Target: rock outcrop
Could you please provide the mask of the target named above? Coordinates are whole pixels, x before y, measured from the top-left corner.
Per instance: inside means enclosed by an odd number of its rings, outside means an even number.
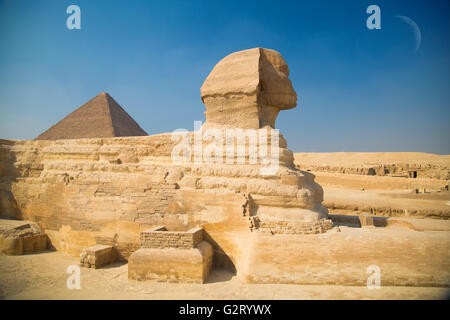
[[[9,220],[0,219],[0,254],[15,255],[20,255],[23,253],[39,252],[47,249],[48,245],[48,241],[47,237],[36,223],[31,221]]]
[[[425,153],[411,152],[374,152],[370,153],[358,152],[340,152],[336,153],[294,153],[296,167],[301,170],[305,170],[315,172],[322,172],[379,176],[386,176],[425,179],[431,179],[450,180],[450,156]]]

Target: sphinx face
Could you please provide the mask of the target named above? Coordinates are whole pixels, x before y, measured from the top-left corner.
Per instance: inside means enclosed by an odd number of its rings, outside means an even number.
[[[268,126],[275,128],[275,120],[280,110],[285,110],[294,108],[297,104],[297,95],[288,76],[289,76],[289,69],[281,54],[273,50],[263,49],[262,51],[260,65],[260,80],[258,88],[258,99],[260,110],[260,121],[261,127]]]

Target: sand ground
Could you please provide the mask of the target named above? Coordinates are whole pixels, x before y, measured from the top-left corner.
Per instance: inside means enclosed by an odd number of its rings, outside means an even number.
[[[421,287],[383,287],[371,290],[366,287],[323,286],[277,284],[246,284],[236,277],[225,271],[214,270],[206,284],[190,284],[132,281],[127,278],[127,264],[117,263],[101,269],[95,269],[81,268],[81,289],[67,289],[66,282],[69,276],[66,272],[69,265],[78,265],[78,259],[60,252],[49,251],[41,253],[27,254],[20,256],[0,256],[0,299],[7,299],[224,299],[228,300],[233,299],[444,299],[448,297],[449,288]]]

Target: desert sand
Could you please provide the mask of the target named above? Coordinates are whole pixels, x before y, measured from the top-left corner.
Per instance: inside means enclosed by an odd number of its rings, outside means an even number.
[[[20,256],[0,256],[0,299],[162,299],[166,300],[175,299],[287,299],[444,299],[448,297],[448,288],[424,287],[383,287],[377,290],[359,286],[266,284],[249,284],[243,283],[229,272],[218,270],[214,270],[206,284],[194,284],[129,281],[127,275],[127,264],[117,263],[102,269],[81,268],[81,290],[69,290],[66,286],[66,281],[69,276],[66,272],[67,266],[79,263],[78,259],[63,253],[50,251],[36,254],[28,254]]]

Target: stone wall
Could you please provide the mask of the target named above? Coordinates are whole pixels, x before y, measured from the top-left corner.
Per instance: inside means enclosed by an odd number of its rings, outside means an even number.
[[[132,253],[129,259],[128,274],[129,279],[142,280],[151,280],[177,282],[187,282],[204,283],[209,275],[213,262],[213,248],[211,244],[203,240],[203,229],[198,227],[193,228],[187,231],[168,231],[163,225],[140,232],[141,248]]]
[[[314,223],[305,223],[301,224],[297,223],[292,224],[288,222],[277,222],[273,223],[270,221],[261,222],[260,227],[262,232],[269,232],[273,234],[277,233],[284,234],[318,234],[322,233],[327,230],[331,229],[333,226],[333,222],[329,219],[323,219],[319,221]]]
[[[298,164],[297,168],[301,170],[317,172],[324,172],[348,174],[370,175],[402,177],[409,178],[424,178],[446,180],[450,180],[450,169],[446,167],[438,165],[418,165],[403,163],[405,164],[387,164],[370,166],[352,167],[335,166],[325,165],[306,165]]]
[[[141,247],[146,248],[175,248],[186,249],[193,248],[199,243],[203,240],[203,229],[197,227],[189,230],[185,232],[179,231],[169,231],[164,227],[157,227],[144,231],[140,233],[140,239]]]
[[[295,153],[295,164],[298,169],[307,171],[318,172],[322,172],[376,176],[397,177],[448,180],[450,179],[450,156],[413,152],[376,152],[372,153],[356,152],[340,152],[336,153]]]
[[[176,248],[141,248],[137,250],[130,256],[128,264],[128,278],[140,281],[150,280],[172,282],[203,283],[207,280],[211,269],[213,257],[213,250],[212,245],[205,241],[201,241],[195,248],[184,249]]]

